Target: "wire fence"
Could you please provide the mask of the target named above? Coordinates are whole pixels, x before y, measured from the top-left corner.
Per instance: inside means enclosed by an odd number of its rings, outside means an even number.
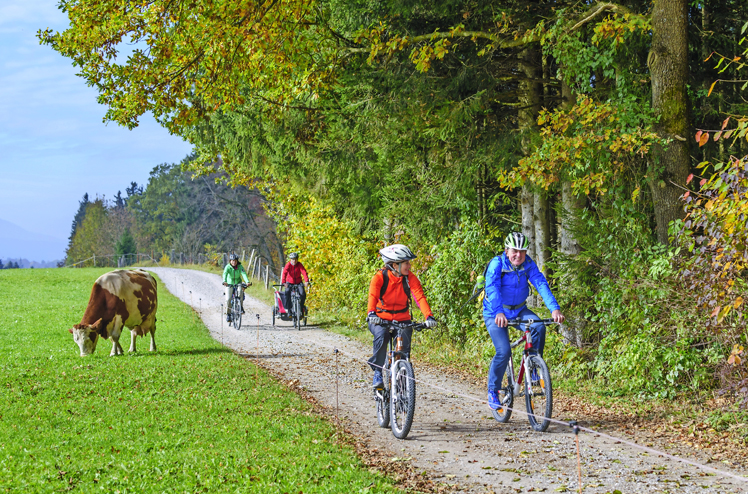
[[[647,446],[643,446],[634,442],[580,425],[575,421],[566,422],[551,418],[550,422],[570,428],[574,434],[576,445],[578,473],[578,487],[580,494],[583,489],[583,483],[581,465],[581,456],[579,440],[580,432],[584,432],[608,439],[648,453],[658,455],[699,469],[703,471],[742,482],[748,487],[748,477],[738,475],[718,469]],[[422,379],[407,377],[420,385],[429,387],[451,396],[458,396],[481,404],[488,405],[487,400],[431,383]],[[368,360],[326,344],[300,337],[304,340],[331,350],[335,357],[336,371],[336,393],[337,395],[337,380],[339,374],[337,370],[337,357],[339,353],[348,357],[352,360],[360,362],[368,366],[373,365]],[[528,411],[505,406],[502,407],[525,416],[531,415]],[[336,404],[340,399],[336,396]],[[384,367],[376,366],[383,370]]]
[[[222,269],[229,261],[229,253],[197,254],[193,255],[173,250],[167,253],[136,253],[121,255],[114,254],[96,255],[62,266],[69,268],[92,267],[108,267],[123,268],[141,265],[165,267],[177,265],[181,266],[198,265],[211,265]],[[257,253],[256,249],[252,249],[248,256],[246,250],[242,250],[240,261],[244,266],[249,278],[263,283],[266,289],[273,283],[278,283],[280,278],[274,271],[270,262],[267,258]]]

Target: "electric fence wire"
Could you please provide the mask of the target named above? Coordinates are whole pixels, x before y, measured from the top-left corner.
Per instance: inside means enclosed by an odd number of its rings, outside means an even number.
[[[744,483],[748,483],[748,478],[701,464],[697,462],[676,456],[663,451],[642,445],[586,427],[580,426],[574,421],[570,422],[566,422],[551,418],[547,418],[550,422],[575,429],[609,439],[649,453],[658,455],[718,475],[730,478]],[[448,394],[461,397],[482,404],[488,404],[487,400],[479,398],[443,387],[417,378],[412,378],[408,378],[419,384],[442,391]],[[345,355],[353,360],[384,369],[383,366],[379,366],[372,364],[366,359],[357,356],[339,349],[333,346],[299,336],[299,338],[309,343],[328,348],[335,352]],[[526,411],[516,408],[504,406],[504,407],[515,412],[528,416],[532,415]]]

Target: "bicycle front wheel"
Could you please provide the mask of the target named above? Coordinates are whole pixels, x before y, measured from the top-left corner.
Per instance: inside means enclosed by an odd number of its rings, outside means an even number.
[[[300,321],[300,306],[298,298],[295,298],[293,302],[293,311],[294,313],[293,318],[294,322],[294,326],[296,329],[301,330]]]
[[[406,438],[411,428],[415,409],[416,392],[413,369],[411,364],[403,359],[395,362],[392,371],[394,375],[393,384],[390,394],[391,428],[394,436],[399,439]]]
[[[241,310],[241,306],[240,302],[237,297],[232,300],[232,322],[236,330],[240,329],[242,316]]]
[[[377,411],[377,418],[379,426],[383,428],[387,428],[390,427],[390,405],[389,401],[390,391],[390,384],[389,365],[387,363],[382,371],[384,384],[382,391],[374,389]]]
[[[528,362],[529,372],[525,377],[525,400],[529,423],[535,431],[543,432],[548,428],[552,414],[552,385],[549,371],[547,365],[541,357],[537,355],[531,355]]]

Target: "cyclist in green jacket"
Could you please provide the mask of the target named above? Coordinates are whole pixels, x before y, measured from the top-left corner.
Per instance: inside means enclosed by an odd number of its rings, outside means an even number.
[[[227,322],[231,322],[230,304],[233,291],[232,285],[238,285],[239,297],[242,307],[242,313],[244,313],[243,304],[244,298],[243,293],[244,285],[242,285],[242,280],[247,286],[251,285],[248,279],[246,272],[238,259],[238,255],[232,253],[229,257],[229,262],[226,266],[223,273],[223,286],[227,287],[226,294],[225,305],[227,313],[226,318]]]

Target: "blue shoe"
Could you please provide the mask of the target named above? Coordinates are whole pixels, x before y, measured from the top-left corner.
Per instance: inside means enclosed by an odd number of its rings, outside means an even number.
[[[498,391],[493,390],[489,390],[487,399],[489,407],[493,410],[500,409],[501,403]]]
[[[384,387],[383,377],[381,371],[377,370],[375,372],[374,370],[373,384],[373,388],[378,389],[383,389]]]
[[[531,379],[533,383],[535,383],[539,382],[540,378],[538,372],[536,368],[533,368],[531,371]]]

